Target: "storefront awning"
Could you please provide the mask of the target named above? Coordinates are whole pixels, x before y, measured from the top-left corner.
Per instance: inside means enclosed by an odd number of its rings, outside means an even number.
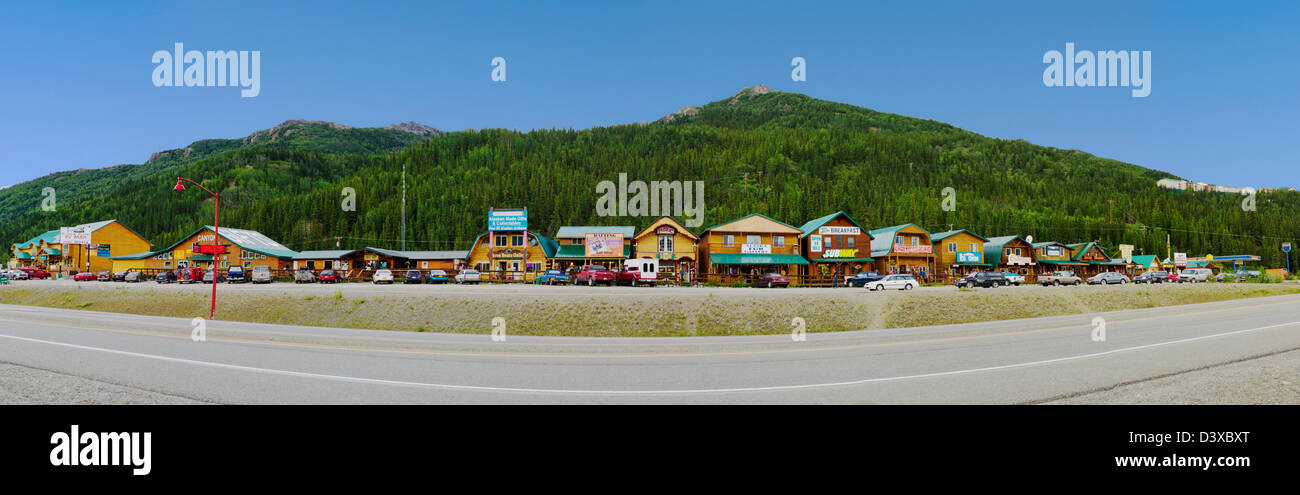
[[[626,259],[631,257],[631,246],[624,245],[623,250],[623,257],[590,257],[586,256],[586,247],[583,245],[560,245],[552,259],[606,259],[610,260],[621,259]]]
[[[711,264],[718,265],[807,265],[808,261],[799,255],[789,254],[752,254],[730,253],[711,254],[709,260]]]

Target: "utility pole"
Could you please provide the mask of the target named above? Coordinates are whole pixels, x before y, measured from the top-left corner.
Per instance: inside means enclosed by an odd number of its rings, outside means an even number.
[[[401,211],[401,242],[402,250],[406,251],[406,219],[405,215],[406,197],[406,181],[405,177],[406,173],[406,164],[403,160],[402,169],[402,188]]]

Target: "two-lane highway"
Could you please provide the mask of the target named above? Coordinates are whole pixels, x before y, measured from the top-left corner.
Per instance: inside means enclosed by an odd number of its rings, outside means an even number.
[[[0,305],[0,362],[59,372],[158,393],[220,403],[664,403],[1019,403],[1062,397],[1300,347],[1300,294],[1108,313],[904,329],[809,334],[799,343],[787,335],[747,337],[589,338],[507,336],[504,342],[494,342],[488,334],[435,334],[270,325],[219,321],[207,322],[206,342],[193,342],[191,320],[29,307]],[[1093,340],[1101,323],[1105,329],[1105,341]]]

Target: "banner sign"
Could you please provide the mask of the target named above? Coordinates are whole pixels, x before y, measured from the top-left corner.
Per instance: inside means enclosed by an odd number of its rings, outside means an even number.
[[[623,235],[618,233],[589,233],[585,235],[585,256],[591,258],[614,257],[622,257],[623,253]]]
[[[893,248],[894,253],[913,254],[930,254],[932,251],[932,246],[927,244],[921,245],[903,245],[895,244]]]
[[[824,226],[819,228],[818,234],[825,235],[860,235],[862,230],[857,227],[835,226]]]
[[[982,263],[983,259],[982,257],[983,253],[981,252],[958,252],[955,260],[959,263]]]
[[[1121,256],[1125,263],[1132,263],[1132,252],[1135,246],[1134,245],[1121,244],[1119,247],[1121,254]]]
[[[741,247],[741,254],[771,254],[771,246],[766,244],[743,244]]]
[[[64,245],[75,244],[90,244],[92,233],[85,230],[65,227],[61,227],[60,230],[59,243]]]
[[[488,231],[520,231],[528,229],[527,222],[527,210],[494,210],[489,212],[489,218]]]
[[[818,252],[822,251],[822,240],[820,235],[814,235],[809,235],[809,248],[811,252]]]
[[[1181,268],[1185,268],[1187,264],[1187,257],[1186,253],[1174,253],[1174,262],[1176,267]]]

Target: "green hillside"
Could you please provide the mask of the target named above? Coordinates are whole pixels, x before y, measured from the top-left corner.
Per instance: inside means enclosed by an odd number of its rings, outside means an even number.
[[[1241,211],[1241,196],[1163,190],[1154,181],[1174,175],[1079,152],[985,137],[945,124],[755,87],[697,108],[688,107],[656,122],[577,130],[485,130],[416,136],[412,144],[322,124],[284,137],[274,146],[259,142],[217,143],[177,159],[175,150],[156,163],[69,175],[55,174],[24,185],[31,196],[20,202],[7,190],[0,193],[0,238],[15,242],[57,226],[116,217],[161,247],[212,219],[212,202],[198,192],[171,193],[176,174],[193,178],[222,191],[222,225],[262,231],[294,249],[399,245],[402,165],[408,167],[407,246],[412,249],[464,249],[485,227],[488,207],[529,207],[531,228],[548,235],[563,225],[644,225],[653,219],[596,215],[596,184],[627,172],[629,180],[704,181],[707,227],[756,211],[794,225],[842,209],[872,228],[910,222],[932,229],[967,228],[986,236],[1017,234],[1065,242],[1134,243],[1147,253],[1164,255],[1167,233],[1177,249],[1194,254],[1261,254],[1270,267],[1283,264],[1277,244],[1300,233],[1300,193],[1260,193],[1255,212]],[[60,211],[44,214],[38,208],[40,186],[60,182]],[[81,196],[71,202],[63,189],[71,179],[93,173],[106,175],[78,182]],[[340,211],[341,191],[345,186],[357,190],[357,211]],[[956,211],[941,209],[942,191],[951,186],[956,192]]]

